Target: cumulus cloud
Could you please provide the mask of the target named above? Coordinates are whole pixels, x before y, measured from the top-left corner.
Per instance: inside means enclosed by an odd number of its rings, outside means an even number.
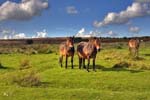
[[[66,12],[69,14],[77,14],[78,12],[78,10],[73,6],[70,6],[66,7]]]
[[[135,26],[131,26],[130,28],[129,26],[129,31],[133,33],[139,33],[140,29],[140,28]]]
[[[13,30],[8,29],[4,29],[0,28],[0,38],[3,39],[11,39],[15,33],[15,31]]]
[[[26,33],[18,33],[20,34],[15,34],[13,38],[16,39],[20,39],[27,38],[25,34]]]
[[[92,37],[92,34],[86,34],[85,32],[85,28],[83,28],[79,30],[75,36],[76,37]]]
[[[93,37],[98,36],[102,33],[101,32],[95,31],[91,31],[86,33],[85,28],[81,28],[77,33],[75,36],[76,37]]]
[[[111,30],[110,32],[109,30],[107,34],[110,36],[114,36],[113,37],[118,35],[118,34],[114,32]]]
[[[31,38],[43,38],[47,37],[47,33],[48,34],[45,29],[43,31],[37,32],[36,31],[36,35],[30,36],[28,36],[24,33],[19,33],[13,30],[9,29],[0,29],[0,39],[18,39]]]
[[[44,9],[48,8],[48,1],[42,0],[23,0],[19,3],[14,2],[10,1],[7,1],[3,3],[0,7],[0,21],[5,20],[28,20],[35,16],[37,16],[41,14]]]
[[[47,34],[46,29],[44,29],[44,30],[36,33],[36,36],[32,36],[32,38],[45,38],[46,37],[48,33]]]
[[[0,39],[16,39],[29,38],[24,34],[26,33],[17,33],[13,30],[9,29],[0,29]]]
[[[85,29],[83,28],[79,30],[75,36],[76,37],[83,37],[85,33]]]
[[[126,10],[122,11],[119,13],[111,12],[106,15],[104,19],[105,20],[98,22],[100,21],[94,21],[93,25],[96,27],[100,27],[105,26],[112,24],[124,24],[130,21],[130,19],[134,18],[139,17],[149,16],[150,14],[150,3],[142,2],[143,3],[139,2],[135,2],[130,6],[128,6]]]

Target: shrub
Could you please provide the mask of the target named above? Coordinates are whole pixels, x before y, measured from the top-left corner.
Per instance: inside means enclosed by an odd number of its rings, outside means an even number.
[[[20,64],[19,69],[21,70],[31,68],[31,65],[28,59],[24,59],[20,61]]]
[[[39,44],[37,45],[32,45],[32,49],[33,49],[35,53],[36,50],[36,54],[37,53],[45,54],[52,53],[52,51],[49,45],[47,44]]]
[[[33,71],[29,72],[22,72],[22,70],[19,74],[13,77],[12,82],[18,85],[23,87],[27,87],[40,86],[41,84],[40,78],[39,77],[36,72]]]
[[[46,53],[44,54],[52,53],[52,52],[49,47],[49,46],[45,44],[46,45],[42,44],[44,45],[39,45],[39,48],[37,49],[38,53]]]
[[[141,62],[137,63],[133,63],[131,67],[132,69],[145,70],[150,70],[150,65],[148,64],[142,63],[144,62]]]
[[[140,69],[145,70],[150,70],[150,65],[142,64]]]
[[[115,47],[118,49],[122,49],[122,47],[123,46],[119,45]]]

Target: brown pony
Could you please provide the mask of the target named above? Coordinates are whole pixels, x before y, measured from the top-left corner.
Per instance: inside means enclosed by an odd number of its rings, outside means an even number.
[[[93,58],[93,69],[95,72],[95,62],[97,51],[100,51],[101,47],[101,43],[99,38],[94,37],[94,38],[89,39],[89,42],[80,42],[77,46],[77,52],[79,60],[79,68],[80,70],[83,62],[83,67],[87,69],[88,73],[89,71],[90,58]],[[85,59],[89,60],[88,61],[87,67],[85,67]]]
[[[68,57],[71,56],[71,66],[73,70],[73,59],[75,50],[74,49],[74,40],[73,42],[74,38],[72,37],[70,37],[66,39],[66,42],[61,43],[59,49],[60,56],[59,61],[59,62],[62,68],[63,57],[65,57],[66,61],[65,66],[66,69],[67,67]]]
[[[140,40],[138,39],[130,39],[128,43],[130,54],[131,54],[135,57],[138,57],[138,53],[140,44]]]

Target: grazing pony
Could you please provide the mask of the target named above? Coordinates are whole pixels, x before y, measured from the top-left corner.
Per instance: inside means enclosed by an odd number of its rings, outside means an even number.
[[[72,37],[68,37],[66,40],[66,42],[61,43],[59,47],[59,54],[60,52],[59,62],[62,68],[63,57],[65,57],[66,61],[65,64],[65,68],[67,68],[68,57],[71,56],[71,66],[73,70],[73,59],[75,50],[74,49],[74,38]]]
[[[129,49],[130,54],[134,56],[134,57],[138,57],[139,48],[140,44],[140,40],[138,39],[130,39],[128,43]]]
[[[90,58],[93,58],[93,70],[96,71],[95,68],[95,61],[97,52],[100,51],[101,47],[101,43],[99,38],[93,37],[94,38],[90,38],[89,41],[90,42],[80,42],[77,46],[77,52],[79,60],[79,68],[80,70],[83,63],[83,67],[87,69],[88,73],[89,71]],[[89,60],[88,61],[87,67],[85,67],[85,59]]]

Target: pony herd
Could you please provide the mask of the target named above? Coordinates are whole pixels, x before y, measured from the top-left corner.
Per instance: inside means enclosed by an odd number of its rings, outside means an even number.
[[[92,59],[93,63],[93,71],[97,71],[95,69],[95,62],[97,53],[101,50],[102,47],[100,39],[96,37],[91,37],[88,42],[81,42],[77,44],[77,52],[79,63],[79,68],[80,70],[82,66],[84,68],[89,72],[90,59]],[[71,65],[72,69],[74,68],[73,65],[73,60],[75,51],[74,44],[74,38],[72,37],[70,37],[66,39],[66,42],[61,43],[59,49],[60,56],[59,59],[60,66],[62,67],[62,63],[64,58],[65,60],[65,68],[67,68],[68,64],[67,65],[68,61],[68,57],[71,57]],[[138,52],[140,41],[137,39],[131,39],[128,43],[129,50],[131,54],[134,54],[132,55],[136,57],[138,56]],[[87,59],[87,67],[85,64],[85,59]]]

